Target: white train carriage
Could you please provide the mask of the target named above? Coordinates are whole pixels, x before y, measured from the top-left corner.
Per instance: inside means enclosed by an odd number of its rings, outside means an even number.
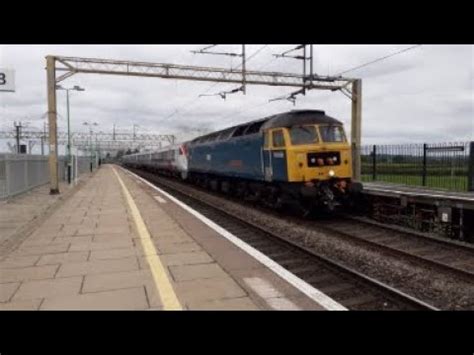
[[[175,175],[185,179],[187,178],[188,170],[188,162],[185,145],[173,145],[151,152],[138,153],[124,156],[122,159],[125,165],[138,168],[143,168],[151,171],[155,171],[171,175]]]

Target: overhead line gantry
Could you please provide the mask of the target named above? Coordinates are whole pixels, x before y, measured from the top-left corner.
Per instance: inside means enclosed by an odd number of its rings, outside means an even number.
[[[349,91],[352,102],[352,129],[351,138],[353,150],[353,172],[356,179],[360,178],[360,160],[359,151],[361,136],[361,80],[336,76],[321,76],[312,74],[310,80],[305,75],[293,73],[247,70],[238,70],[222,68],[144,62],[107,59],[55,56],[50,54],[46,59],[48,104],[49,142],[50,194],[59,194],[59,185],[57,161],[57,112],[56,91],[58,83],[78,73],[146,77],[153,77],[167,79],[228,83],[239,83],[243,85],[259,85],[281,87],[298,87],[308,91],[313,89],[335,91]],[[61,74],[57,78],[57,72]]]

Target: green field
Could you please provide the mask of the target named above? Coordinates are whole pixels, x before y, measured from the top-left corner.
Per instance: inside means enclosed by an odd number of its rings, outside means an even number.
[[[456,191],[467,191],[468,185],[468,180],[466,176],[445,176],[426,176],[426,188],[435,188]],[[383,182],[415,186],[422,186],[422,177],[415,175],[403,175],[377,174],[375,182]],[[372,182],[372,175],[364,174],[362,176],[362,182]]]
[[[421,176],[422,170],[423,168],[421,163],[382,163],[378,162],[376,166],[376,170],[378,174],[387,175],[396,175]],[[461,163],[457,162],[456,164],[448,163],[444,164],[440,162],[437,164],[431,163],[427,165],[426,170],[427,176],[438,176],[444,178],[454,176],[466,176],[468,173],[468,163]],[[370,163],[362,161],[362,171],[368,174],[373,171],[373,167]]]

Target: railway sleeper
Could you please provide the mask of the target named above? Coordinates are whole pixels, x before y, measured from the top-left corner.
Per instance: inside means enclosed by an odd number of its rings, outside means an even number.
[[[350,289],[354,289],[356,287],[352,284],[346,283],[344,282],[340,282],[342,283],[338,283],[324,287],[320,287],[319,290],[327,294],[336,294],[340,292],[346,291]]]
[[[375,296],[368,294],[364,294],[362,295],[358,295],[343,299],[341,299],[340,303],[342,303],[345,307],[350,308],[354,308],[357,306],[361,306],[365,305],[372,304],[378,300]]]

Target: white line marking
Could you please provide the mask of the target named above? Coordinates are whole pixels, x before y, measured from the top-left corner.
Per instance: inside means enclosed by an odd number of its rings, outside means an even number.
[[[182,208],[200,220],[212,229],[253,257],[268,268],[270,269],[283,279],[292,285],[313,300],[328,310],[348,310],[345,307],[304,281],[285,269],[262,253],[241,240],[226,230],[209,219],[161,189],[155,186],[139,176],[123,168],[122,169],[132,176],[140,180],[169,199]]]
[[[158,202],[162,204],[166,204],[167,203],[166,200],[165,200],[159,196],[154,196],[154,197]]]
[[[275,289],[271,283],[263,279],[256,277],[251,278],[244,278],[244,282],[256,292],[261,298],[265,300],[268,305],[272,308],[276,310],[301,310],[301,308],[296,305],[288,299],[281,293],[276,289]]]
[[[270,298],[282,297],[284,296],[280,291],[273,287],[273,285],[269,282],[261,278],[257,277],[252,277],[250,278],[244,278],[244,282],[257,292],[261,297],[265,299]]]
[[[285,297],[278,297],[276,298],[272,298],[266,299],[266,301],[270,306],[272,308],[276,310],[284,310],[288,311],[292,310],[296,311],[299,310],[303,310]]]

